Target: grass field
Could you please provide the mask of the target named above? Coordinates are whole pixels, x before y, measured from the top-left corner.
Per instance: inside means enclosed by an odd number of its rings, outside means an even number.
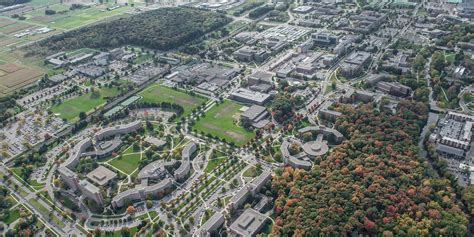
[[[219,164],[224,163],[227,159],[227,157],[220,157],[216,158],[209,160],[205,169],[204,168],[204,172],[208,173],[214,170]]]
[[[29,203],[35,207],[39,212],[46,216],[49,216],[50,211],[35,199],[33,198],[29,200]],[[59,219],[56,215],[52,215],[51,218],[52,221],[57,225],[62,228],[66,227],[65,226],[64,222]]]
[[[261,174],[262,173],[260,169],[259,171],[256,167],[251,166],[253,167],[250,167],[246,170],[244,171],[243,176],[246,177],[255,177]]]
[[[10,224],[14,222],[15,221],[20,218],[20,211],[17,206],[16,208],[12,209],[11,208],[8,212],[8,216],[4,221],[5,223],[9,225]]]
[[[205,117],[203,117],[198,121],[197,121],[193,127],[195,129],[199,132],[203,132],[206,134],[210,134],[226,140],[228,142],[232,142],[239,146],[246,144],[250,140],[255,136],[255,134],[236,124],[236,120],[240,112],[241,105],[240,105],[228,100],[227,100],[222,103],[213,107],[206,112]]]
[[[109,164],[119,170],[127,174],[132,174],[134,170],[138,167],[138,164],[140,160],[140,154],[136,153],[132,153],[134,154],[124,154],[120,157],[118,157],[110,161]]]
[[[143,97],[143,101],[147,102],[156,103],[166,102],[180,104],[184,109],[183,116],[187,116],[191,113],[193,109],[206,102],[205,98],[198,96],[193,96],[181,91],[175,90],[171,88],[161,85],[156,84],[148,87],[138,94]]]
[[[113,96],[118,95],[119,91],[115,88],[101,88],[100,91],[100,97],[96,98],[91,98],[92,93],[90,92],[86,94],[70,99],[58,105],[52,107],[51,110],[53,113],[57,114],[62,118],[68,120],[68,121],[77,119],[80,112],[89,112],[95,108],[98,107],[106,102],[106,97],[109,97]]]
[[[452,64],[454,63],[456,54],[454,53],[445,53],[445,59],[447,63]]]

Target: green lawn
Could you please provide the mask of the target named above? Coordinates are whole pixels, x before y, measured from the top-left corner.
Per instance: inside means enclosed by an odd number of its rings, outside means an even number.
[[[78,118],[80,112],[89,112],[95,108],[100,106],[106,102],[106,97],[114,96],[119,94],[118,89],[114,88],[101,88],[100,91],[100,96],[96,98],[92,98],[92,93],[90,92],[63,102],[61,104],[53,106],[51,109],[52,112],[59,115],[62,118],[68,120],[74,120]]]
[[[452,64],[453,64],[455,60],[455,55],[457,54],[453,53],[445,53],[445,59],[447,63]]]
[[[238,119],[238,115],[242,106],[238,104],[228,100],[227,100],[222,103],[213,107],[205,113],[205,117],[201,117],[199,121],[197,121],[193,127],[195,129],[199,132],[203,132],[206,134],[210,134],[226,140],[228,142],[233,142],[237,145],[240,146],[245,144],[255,136],[254,132],[246,129],[236,124],[236,122]]]
[[[36,199],[33,198],[29,200],[29,203],[37,209],[35,210],[37,210],[45,216],[48,217],[50,212],[49,210],[36,200]],[[63,228],[66,226],[63,221],[60,220],[56,215],[52,215],[51,218],[52,221],[58,226],[62,228]]]
[[[5,223],[9,225],[10,224],[14,222],[15,221],[20,218],[20,211],[17,206],[16,208],[12,209],[11,208],[8,212],[8,216],[4,221]]]
[[[148,87],[138,94],[143,97],[142,101],[153,103],[159,103],[163,102],[174,103],[181,105],[184,109],[183,117],[189,115],[193,109],[206,102],[205,98],[198,96],[193,96],[185,93],[185,92],[177,90],[161,85],[156,84]]]
[[[246,177],[255,177],[261,174],[261,170],[257,170],[257,168],[252,166],[253,167],[250,167],[246,170],[244,171],[243,176]]]
[[[207,173],[213,171],[219,164],[224,163],[227,159],[227,157],[218,157],[220,158],[215,158],[208,161],[207,165],[204,171],[205,172]]]
[[[138,231],[137,227],[132,227],[134,228],[129,228],[130,235],[128,236],[134,236]],[[121,237],[123,236],[121,232],[121,230],[119,230],[112,233],[114,234],[110,237]],[[103,234],[99,235],[103,237],[107,237],[110,235],[106,235],[106,233],[104,232],[101,233]]]
[[[132,174],[134,170],[138,167],[138,164],[140,160],[140,154],[125,154],[120,157],[118,157],[110,161],[109,164],[119,170],[123,172],[128,174]]]

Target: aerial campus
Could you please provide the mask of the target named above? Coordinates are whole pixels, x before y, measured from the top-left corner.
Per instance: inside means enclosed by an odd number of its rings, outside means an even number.
[[[473,236],[474,206],[474,0],[218,0],[106,0],[0,0],[0,236],[347,236]]]

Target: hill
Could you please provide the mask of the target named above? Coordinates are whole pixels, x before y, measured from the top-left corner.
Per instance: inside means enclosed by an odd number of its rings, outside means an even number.
[[[160,8],[160,9],[149,11],[142,13],[99,23],[66,32],[62,34],[53,36],[40,42],[28,51],[33,54],[45,55],[59,51],[83,48],[112,48],[127,45],[132,45],[150,48],[160,50],[168,50],[182,45],[203,35],[229,23],[231,20],[224,15],[207,11],[187,8]]]

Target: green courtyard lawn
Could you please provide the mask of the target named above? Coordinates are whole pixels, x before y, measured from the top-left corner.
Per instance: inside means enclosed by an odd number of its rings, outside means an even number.
[[[135,169],[137,169],[140,159],[140,153],[134,153],[132,154],[124,154],[113,159],[114,160],[109,161],[109,164],[115,168],[127,174],[132,174]]]
[[[227,161],[228,158],[225,156],[221,156],[223,157],[214,158],[209,160],[205,169],[204,168],[204,172],[208,173],[214,170],[217,166],[226,161]]]
[[[96,108],[106,103],[106,97],[110,97],[118,95],[119,93],[118,89],[114,88],[100,88],[100,96],[96,98],[92,98],[92,92],[87,93],[82,95],[65,101],[58,105],[53,106],[51,109],[52,112],[59,115],[60,117],[69,121],[77,119],[81,111],[87,113]]]
[[[191,113],[193,109],[206,102],[208,100],[205,98],[200,96],[196,96],[190,95],[182,91],[176,90],[163,85],[155,84],[144,89],[144,90],[138,94],[143,97],[142,101],[147,102],[154,103],[158,103],[165,102],[178,104],[182,106],[184,110],[183,116],[187,116]]]
[[[212,136],[216,136],[229,142],[233,142],[235,145],[240,146],[245,144],[253,138],[255,137],[255,133],[240,126],[236,122],[238,118],[240,111],[241,105],[228,100],[227,100],[222,103],[213,107],[205,113],[205,116],[200,118],[193,127],[198,133],[203,132],[206,134],[211,134]]]

